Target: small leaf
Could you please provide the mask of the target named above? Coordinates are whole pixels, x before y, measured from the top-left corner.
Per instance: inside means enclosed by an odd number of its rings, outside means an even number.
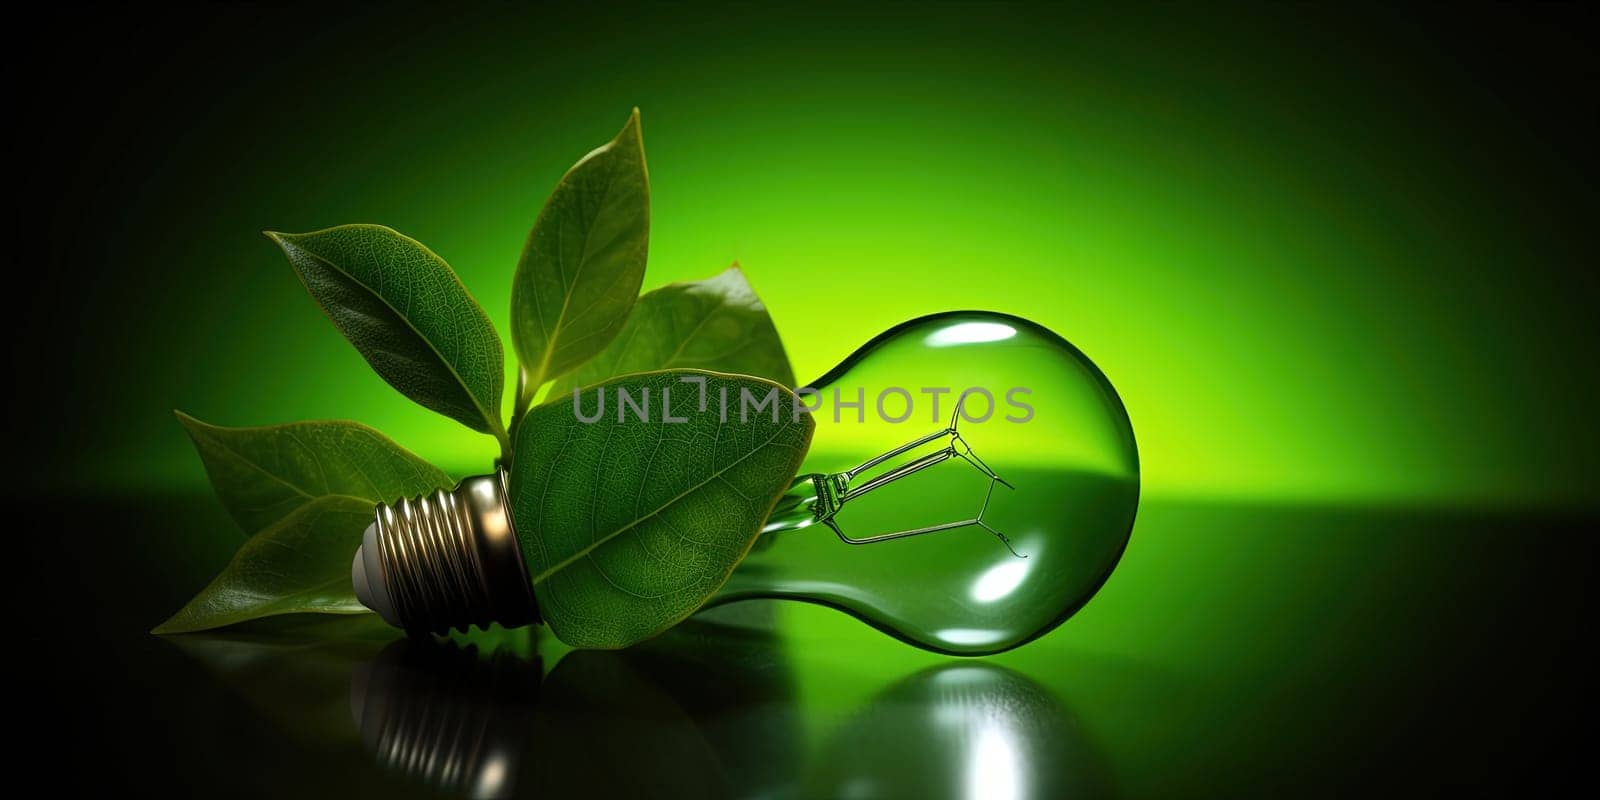
[[[736,265],[707,280],[671,284],[641,296],[619,335],[602,352],[554,384],[549,396],[555,400],[570,394],[573,387],[590,385],[621,375],[659,369],[692,368],[762,377],[792,388],[795,383],[793,371],[769,313]]]
[[[354,595],[349,564],[374,513],[371,502],[344,496],[323,496],[304,504],[246,542],[223,571],[211,583],[177,613],[152,631],[162,635],[215,628],[261,617],[299,612],[358,613],[367,611]]]
[[[177,411],[202,460],[215,491],[231,515],[248,534],[264,529],[321,497],[340,496],[365,502],[370,513],[372,505],[451,486],[449,476],[369,427],[350,421],[319,421],[250,428],[228,428],[211,425]]]
[[[637,108],[614,139],[585,156],[564,175],[534,223],[516,271],[512,294],[512,338],[526,379],[518,408],[524,407],[542,383],[570,371],[603,349],[620,331],[639,292],[646,264],[649,221],[649,186]]]
[[[499,411],[504,380],[502,342],[486,314],[466,290],[448,264],[423,245],[388,228],[376,225],[347,225],[305,234],[266,233],[280,246],[311,295],[379,375],[398,391],[420,404],[477,430],[505,438]]]
[[[542,616],[559,639],[578,647],[620,648],[657,634],[696,611],[724,582],[749,549],[778,497],[787,489],[807,449],[814,425],[809,415],[794,412],[798,400],[786,389],[762,379],[678,369],[617,378],[582,392],[584,417],[592,416],[603,392],[606,412],[590,424],[580,419],[571,401],[550,402],[531,411],[517,434],[518,465],[511,477],[514,516]],[[626,421],[618,421],[618,389],[624,389],[635,403],[648,396],[649,422],[640,421],[630,408]],[[740,415],[745,392],[758,404],[771,395],[778,408]],[[699,385],[682,379],[704,380],[704,404]]]

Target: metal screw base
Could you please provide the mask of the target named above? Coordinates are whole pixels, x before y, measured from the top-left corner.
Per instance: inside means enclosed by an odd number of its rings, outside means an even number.
[[[494,474],[465,478],[452,490],[376,506],[377,541],[384,584],[393,600],[400,625],[412,633],[446,634],[451,627],[465,632],[470,625],[485,627],[494,622],[511,628],[540,620],[507,502],[505,470],[499,470]]]

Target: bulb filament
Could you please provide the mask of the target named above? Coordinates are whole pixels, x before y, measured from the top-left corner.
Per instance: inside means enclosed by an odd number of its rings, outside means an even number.
[[[1007,536],[984,520],[997,483],[1015,491],[1013,485],[1000,476],[977,455],[958,430],[961,409],[959,403],[948,426],[882,453],[846,471],[828,474],[818,473],[799,476],[791,487],[795,489],[811,488],[812,492],[798,497],[792,492],[780,501],[764,532],[795,527],[789,522],[780,522],[781,512],[809,508],[811,517],[805,524],[823,523],[833,530],[844,542],[854,545],[869,544],[970,526],[982,527],[1002,542],[1013,555],[1023,559],[1027,556],[1017,552]],[[843,530],[836,518],[845,504],[866,494],[951,459],[961,459],[990,479],[980,508],[972,518],[864,537],[853,537]],[[873,476],[865,477],[880,466],[932,444],[939,447]]]

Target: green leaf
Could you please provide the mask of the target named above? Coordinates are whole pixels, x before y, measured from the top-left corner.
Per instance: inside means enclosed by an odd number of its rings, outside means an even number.
[[[559,638],[574,647],[621,648],[659,633],[694,612],[721,586],[752,545],[776,500],[788,487],[808,447],[814,424],[809,415],[793,413],[797,399],[787,389],[762,379],[678,369],[623,377],[583,391],[582,414],[592,417],[601,391],[606,395],[605,414],[592,424],[581,421],[571,401],[550,402],[531,411],[517,433],[518,463],[511,476],[513,512],[542,616]],[[637,402],[648,389],[650,422],[642,422],[631,412],[619,422],[617,390],[621,387]],[[770,407],[741,419],[741,400],[745,391],[758,403],[774,392],[778,414],[775,422]],[[665,407],[684,422],[662,422]],[[682,379],[705,380],[704,408],[698,385]],[[724,391],[728,399],[726,421],[720,419]]]
[[[177,412],[199,453],[218,497],[241,527],[253,534],[225,570],[173,617],[155,629],[156,633],[177,633],[218,627],[266,616],[299,612],[356,613],[366,610],[353,596],[349,565],[366,526],[372,521],[374,505],[451,486],[450,477],[369,427],[350,421],[321,421],[252,428],[227,428],[211,425]]]
[[[261,617],[299,612],[358,613],[367,611],[353,594],[350,562],[374,513],[371,502],[332,494],[304,504],[247,541],[224,570],[192,600],[152,633],[170,634],[215,628]]]
[[[305,234],[266,233],[280,246],[311,295],[379,375],[408,398],[475,430],[506,438],[499,413],[504,377],[502,342],[486,314],[466,290],[448,264],[423,245],[388,228],[376,225],[347,225]]]
[[[619,335],[602,352],[554,384],[549,397],[557,400],[571,393],[572,387],[591,385],[615,376],[660,369],[693,368],[762,377],[789,387],[795,386],[794,374],[777,331],[766,308],[736,265],[707,280],[671,284],[641,296]]]
[[[564,175],[535,222],[516,270],[512,294],[513,342],[522,366],[523,386],[518,398],[518,409],[525,408],[542,383],[566,373],[601,351],[621,330],[642,286],[647,254],[649,219],[649,186],[637,108],[614,139],[585,156]]]
[[[204,423],[179,411],[175,413],[196,446],[217,496],[246,533],[259,532],[319,498],[337,496],[364,502],[370,511],[374,504],[418,495],[453,484],[449,476],[369,427],[350,421],[319,421],[250,428],[225,428]]]

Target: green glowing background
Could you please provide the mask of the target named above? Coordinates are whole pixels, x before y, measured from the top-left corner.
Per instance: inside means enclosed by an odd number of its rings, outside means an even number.
[[[737,260],[770,307],[802,380],[818,376],[874,334],[914,315],[956,308],[989,308],[1038,320],[1086,351],[1117,387],[1133,419],[1143,470],[1143,507],[1123,563],[1094,602],[1052,635],[999,659],[1065,701],[1125,792],[1184,795],[1236,784],[1290,795],[1300,779],[1335,788],[1385,766],[1464,779],[1545,761],[1541,721],[1572,713],[1559,686],[1587,606],[1600,440],[1594,418],[1595,79],[1590,42],[1563,11],[1164,7],[1157,9],[893,4],[874,8],[650,7],[629,12],[522,8],[357,10],[338,15],[238,7],[202,12],[87,13],[49,25],[49,53],[21,69],[19,198],[45,212],[42,224],[14,231],[27,258],[12,376],[27,387],[11,395],[13,487],[72,497],[64,536],[44,538],[28,576],[59,576],[60,553],[75,553],[81,568],[33,596],[83,595],[60,611],[119,644],[68,660],[105,689],[108,739],[143,742],[146,722],[249,714],[217,692],[176,646],[143,635],[221,567],[238,544],[171,409],[226,426],[354,417],[461,476],[488,468],[495,445],[389,390],[324,318],[261,230],[304,231],[347,222],[383,222],[424,242],[449,261],[505,334],[512,271],[529,226],[563,170],[641,107],[654,201],[647,287],[710,276]],[[913,650],[837,613],[803,606],[782,611],[811,752],[868,697],[942,658]],[[224,759],[172,768],[197,786],[262,767]],[[231,743],[268,735],[236,722]]]
[[[1135,423],[1149,495],[1501,504],[1579,501],[1600,460],[1588,409],[1597,381],[1579,354],[1593,333],[1586,293],[1575,291],[1577,199],[1593,192],[1549,139],[1569,135],[1506,112],[1493,77],[1469,74],[1419,26],[1394,21],[1341,46],[1371,21],[1281,10],[1247,15],[1176,13],[1141,19],[1086,9],[1059,13],[1019,7],[887,9],[830,16],[732,7],[693,15],[663,7],[597,31],[584,13],[358,14],[268,37],[280,20],[255,11],[220,16],[202,34],[171,43],[153,70],[95,77],[86,96],[118,100],[85,124],[86,150],[56,166],[78,214],[59,220],[56,268],[100,277],[68,295],[84,325],[72,353],[89,381],[69,401],[97,458],[71,464],[72,479],[97,485],[194,483],[202,477],[169,409],[230,425],[332,417],[362,419],[458,474],[483,468],[491,443],[413,406],[376,379],[309,301],[261,229],[301,231],[347,222],[385,222],[444,255],[505,332],[511,272],[530,224],[563,169],[614,132],[634,104],[642,108],[654,199],[648,286],[711,275],[737,259],[770,305],[802,379],[817,376],[873,334],[916,314],[972,306],[1023,315],[1056,330],[1093,357],[1120,390]]]

